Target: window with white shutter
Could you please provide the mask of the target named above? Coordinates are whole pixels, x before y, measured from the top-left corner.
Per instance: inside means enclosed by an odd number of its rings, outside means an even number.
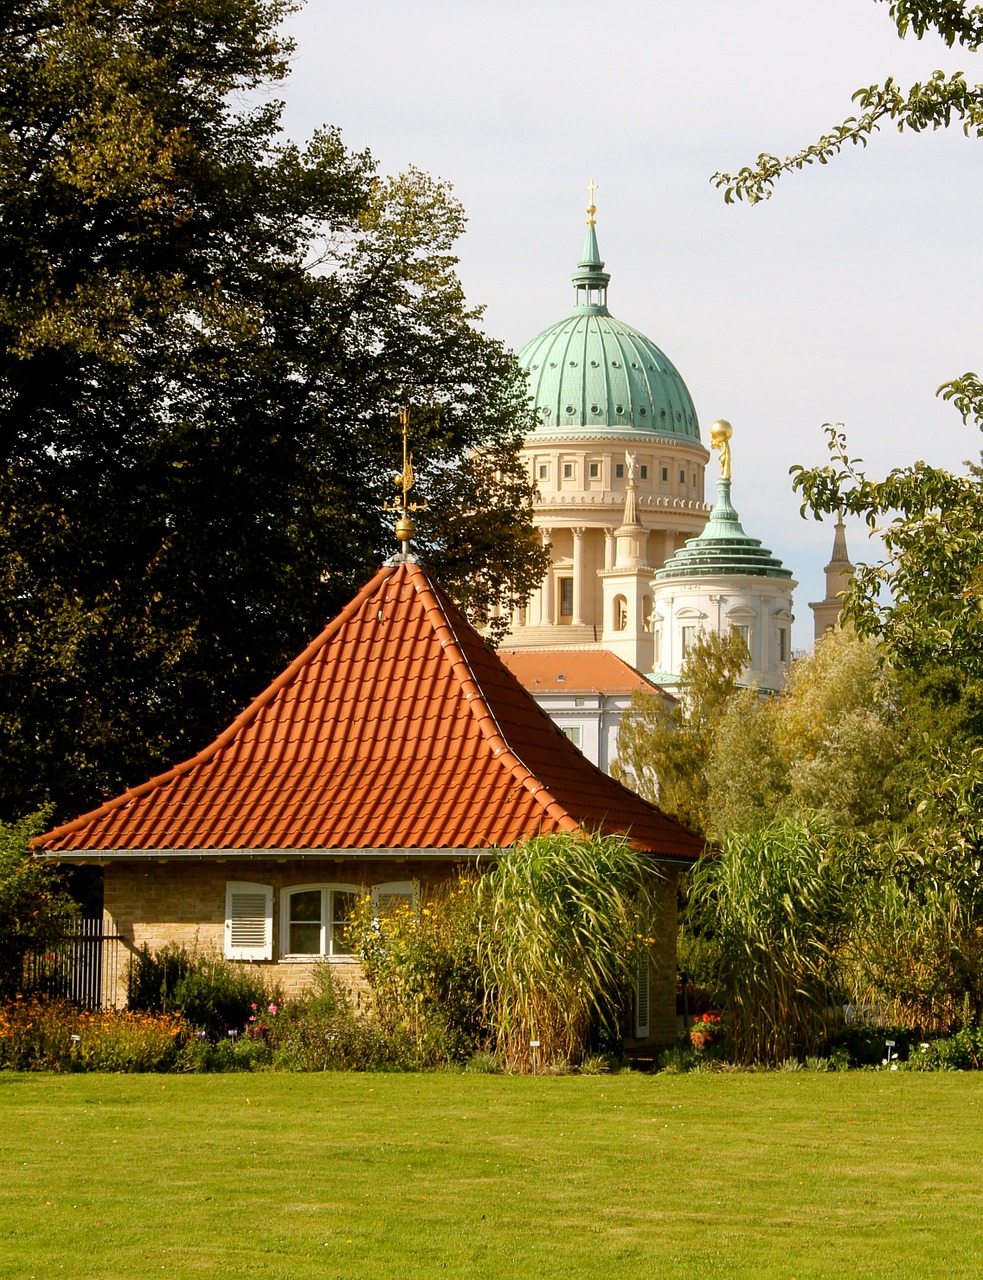
[[[225,958],[244,960],[272,960],[273,942],[273,886],[246,882],[226,882]]]
[[[650,959],[647,951],[638,957],[636,973],[635,1004],[635,1036],[639,1039],[647,1039],[650,1034]]]

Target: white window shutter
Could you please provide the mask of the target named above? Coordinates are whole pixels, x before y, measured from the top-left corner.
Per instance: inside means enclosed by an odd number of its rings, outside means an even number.
[[[246,882],[226,882],[225,958],[243,960],[272,960],[273,942],[273,886]]]
[[[647,951],[638,957],[636,973],[635,1008],[635,1038],[640,1039],[647,1039],[650,1034],[650,959]]]

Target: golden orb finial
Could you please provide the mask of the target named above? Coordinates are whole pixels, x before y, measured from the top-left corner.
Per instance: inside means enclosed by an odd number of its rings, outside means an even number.
[[[711,449],[720,451],[720,475],[722,479],[731,480],[731,451],[729,442],[733,434],[733,427],[728,421],[721,419],[714,422],[710,428],[710,435]]]
[[[596,223],[595,214],[596,216],[596,206],[594,202],[594,194],[598,188],[598,185],[592,178],[585,189],[589,192],[589,204],[587,208],[588,217],[587,221],[587,225],[593,227]]]
[[[387,510],[399,511],[400,515],[395,526],[395,535],[401,546],[401,554],[405,557],[409,557],[409,544],[415,535],[415,529],[410,513],[423,509],[427,504],[410,502],[409,493],[416,483],[412,455],[408,446],[409,424],[409,409],[405,405],[400,412],[400,422],[402,435],[403,463],[402,471],[392,478],[398,495],[393,504],[384,504]]]

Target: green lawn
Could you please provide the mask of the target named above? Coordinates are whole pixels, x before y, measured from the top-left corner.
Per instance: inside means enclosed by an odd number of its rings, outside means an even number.
[[[155,1276],[351,1280],[411,1277],[616,1277],[620,1280],[714,1276],[805,1280],[810,1277],[980,1277],[983,1273],[983,1076],[852,1073],[538,1078],[440,1075],[60,1076],[0,1074],[0,1277],[126,1280]]]

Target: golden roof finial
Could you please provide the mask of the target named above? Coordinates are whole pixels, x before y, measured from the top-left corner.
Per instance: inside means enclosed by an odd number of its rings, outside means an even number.
[[[408,554],[408,544],[414,536],[415,529],[409,513],[423,509],[426,504],[417,504],[409,502],[409,493],[415,483],[415,477],[412,461],[412,454],[408,449],[409,407],[404,405],[400,410],[400,419],[402,434],[403,458],[402,472],[394,476],[394,483],[399,493],[397,500],[386,509],[401,512],[395,527],[396,538],[402,545],[402,554]]]
[[[596,216],[596,206],[594,202],[594,194],[599,187],[592,178],[585,188],[589,194],[589,204],[587,208],[588,217],[587,221],[587,225],[593,227],[596,223],[595,214]]]

